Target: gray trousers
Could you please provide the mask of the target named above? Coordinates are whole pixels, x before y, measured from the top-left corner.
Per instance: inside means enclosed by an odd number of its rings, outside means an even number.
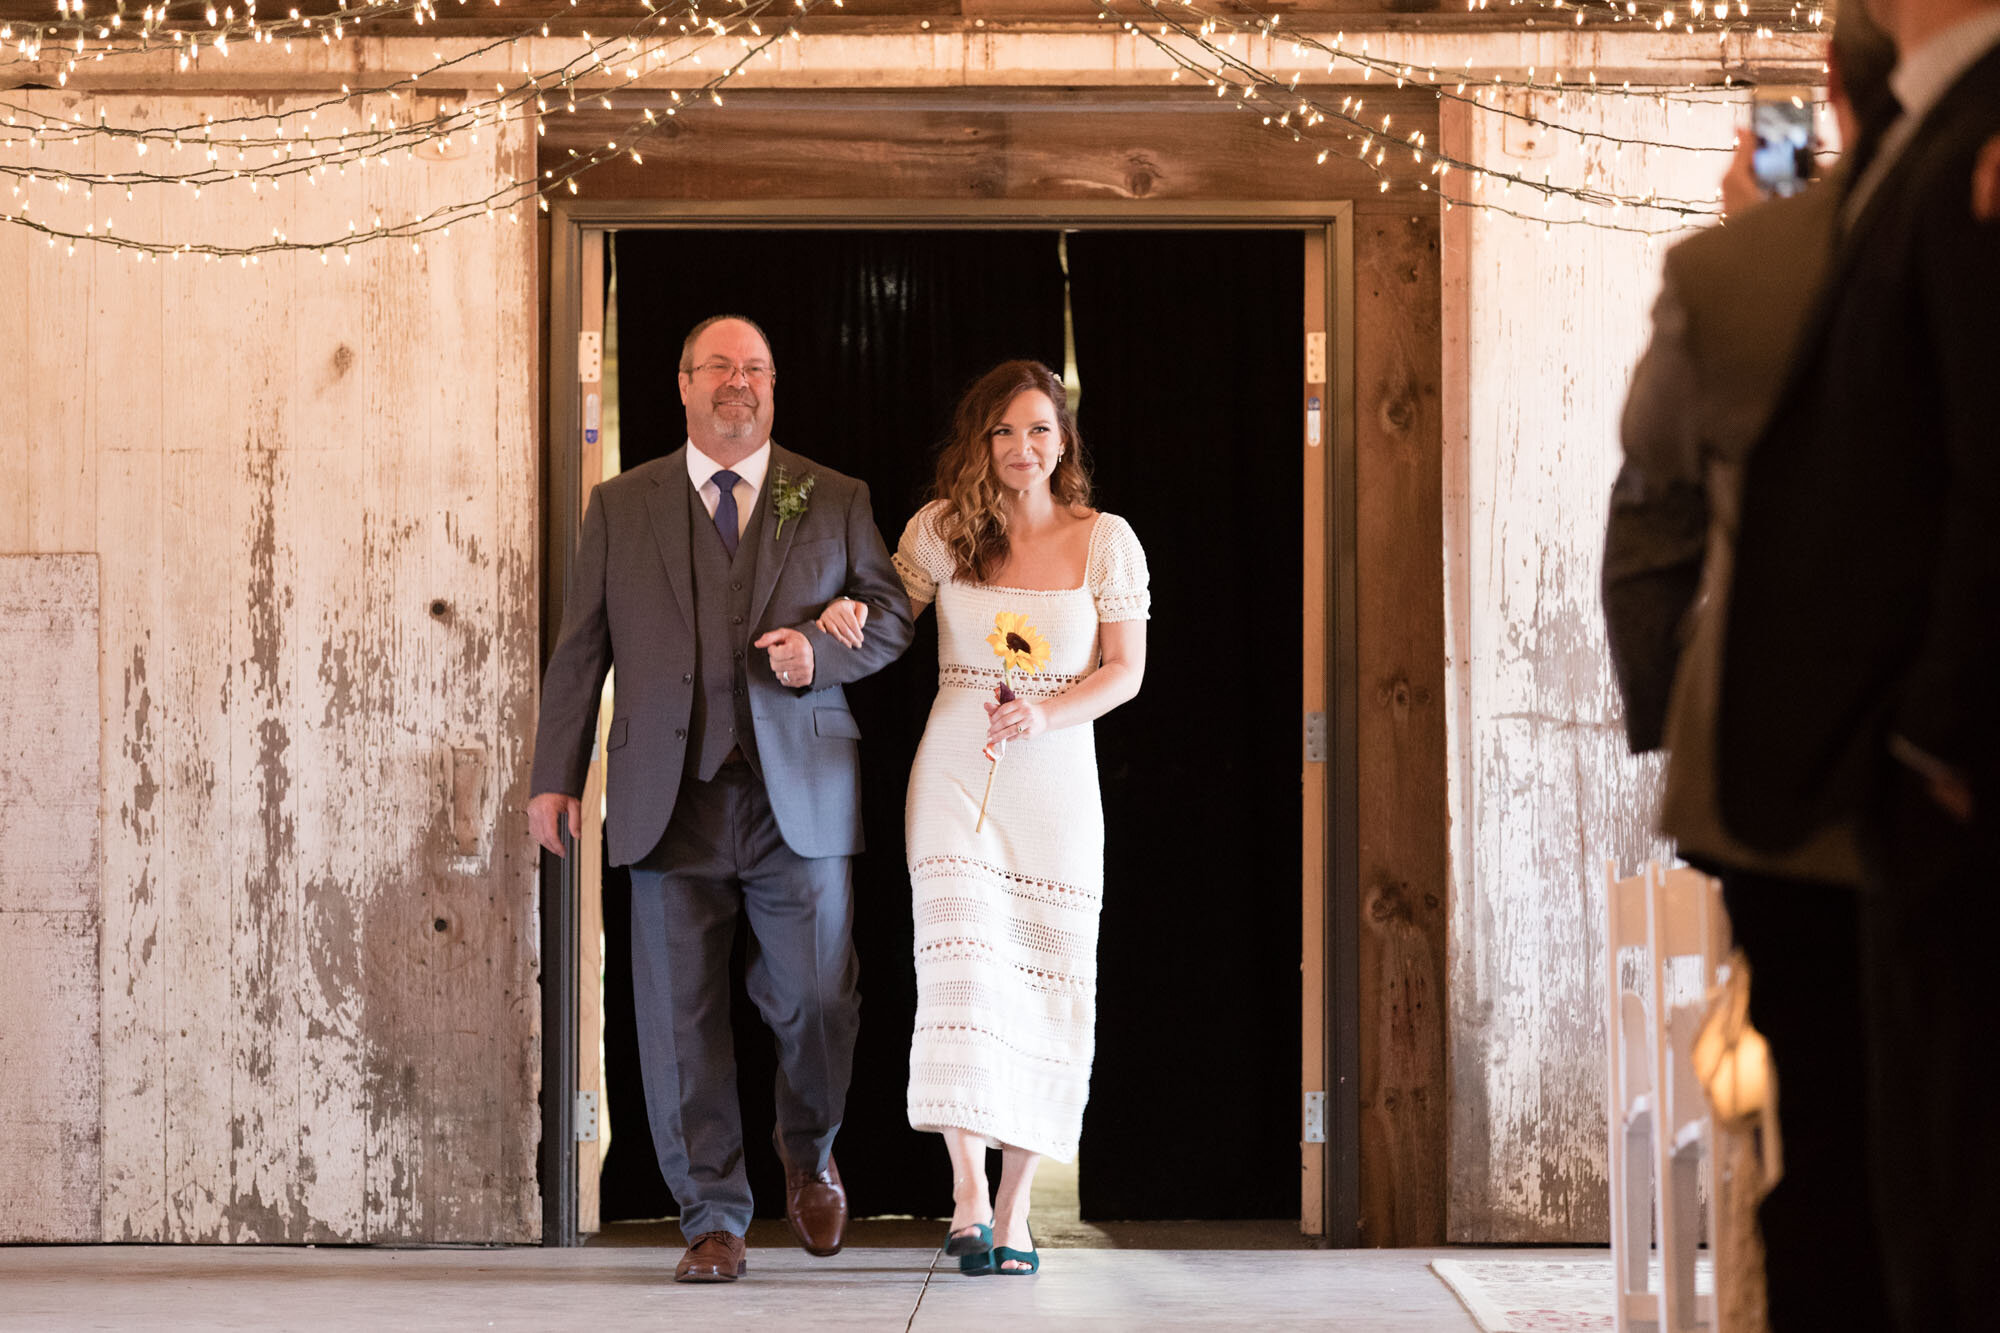
[[[800,858],[783,842],[761,780],[744,763],[732,761],[710,782],[686,779],[662,842],[632,869],[631,939],[636,1023],[648,1116],[663,1178],[681,1205],[681,1227],[688,1239],[711,1230],[744,1235],[754,1211],[745,1168],[731,1022],[729,964],[739,910],[751,928],[747,989],[777,1043],[776,1121],[780,1151],[788,1165],[812,1171],[824,1169],[843,1115],[858,1024],[857,960],[851,941],[852,899],[849,857]]]

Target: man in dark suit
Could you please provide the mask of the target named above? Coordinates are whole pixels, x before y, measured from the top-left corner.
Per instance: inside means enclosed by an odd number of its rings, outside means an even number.
[[[1732,834],[1763,852],[1788,852],[1830,824],[1859,829],[1872,883],[1861,908],[1872,1163],[1893,1317],[1905,1330],[2000,1329],[2000,1287],[1990,1276],[2000,1241],[2000,1138],[1989,1125],[2000,1088],[2000,997],[1988,955],[2000,933],[2000,615],[2000,439],[1992,387],[2000,356],[2000,223],[1979,199],[1983,154],[2000,129],[2000,4],[1993,0],[1870,0],[1901,54],[1892,82],[1903,112],[1849,192],[1828,285],[1771,424],[1747,463],[1724,658],[1717,741],[1721,811]]]
[[[584,518],[558,641],[544,681],[529,809],[531,828],[544,846],[561,853],[559,817],[576,829],[603,680],[617,666],[614,716],[606,739],[609,860],[631,867],[634,998],[648,1115],[663,1176],[679,1203],[687,1250],[676,1270],[677,1281],[729,1282],[743,1273],[752,1199],[745,1174],[728,999],[731,946],[739,910],[753,933],[748,990],[778,1042],[777,1133],[787,1172],[787,1215],[806,1250],[820,1256],[838,1251],[848,1213],[832,1145],[842,1117],[858,1020],[849,858],[861,850],[857,727],[840,687],[890,664],[911,642],[909,605],[875,524],[865,485],[772,444],[774,360],[761,328],[729,315],[698,324],[684,343],[678,380],[689,432],[685,447],[594,487]],[[849,647],[813,623],[828,603],[845,597],[867,607],[866,641]]]
[[[1621,428],[1626,458],[1612,497],[1604,564],[1605,620],[1632,750],[1669,752],[1659,823],[1682,857],[1720,878],[1736,945],[1750,959],[1750,1019],[1766,1040],[1776,1070],[1784,1171],[1757,1209],[1764,1248],[1768,1322],[1774,1333],[1880,1326],[1887,1319],[1871,1195],[1855,1169],[1866,1121],[1858,912],[1863,869],[1852,827],[1832,822],[1784,853],[1763,853],[1730,837],[1717,808],[1714,759],[1716,702],[1743,462],[1769,419],[1830,261],[1846,170],[1789,198],[1761,202],[1749,168],[1752,140],[1746,135],[1723,189],[1728,224],[1696,233],[1667,252],[1651,344],[1635,370]],[[1847,152],[1878,137],[1897,112],[1887,82],[1896,52],[1852,2],[1837,17],[1829,58],[1829,90]]]

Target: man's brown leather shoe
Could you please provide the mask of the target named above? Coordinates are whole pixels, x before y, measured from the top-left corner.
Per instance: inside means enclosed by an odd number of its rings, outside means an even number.
[[[796,1236],[808,1254],[824,1257],[837,1253],[841,1248],[848,1217],[847,1199],[836,1164],[830,1155],[827,1168],[817,1174],[787,1169],[787,1215]]]
[[[700,1283],[731,1282],[742,1276],[747,1268],[745,1239],[727,1232],[713,1231],[695,1236],[676,1268],[675,1282]]]

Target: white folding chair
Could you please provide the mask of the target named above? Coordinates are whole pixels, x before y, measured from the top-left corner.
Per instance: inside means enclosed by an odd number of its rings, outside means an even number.
[[[1611,864],[1606,867],[1607,1102],[1613,1259],[1617,1285],[1616,1326],[1620,1333],[1639,1329],[1683,1333],[1714,1324],[1713,1296],[1696,1297],[1695,1272],[1699,1219],[1698,1179],[1710,1139],[1709,1109],[1692,1067],[1691,1053],[1702,1001],[1715,976],[1725,923],[1715,882],[1688,868],[1663,872],[1652,863],[1639,875],[1621,879]],[[1690,1004],[1673,1005],[1666,981],[1673,958],[1698,958],[1701,979]],[[1646,961],[1635,980],[1645,991],[1627,987],[1621,979],[1621,954],[1642,949]],[[1649,1283],[1650,1230],[1659,1240],[1662,1278],[1658,1292]]]

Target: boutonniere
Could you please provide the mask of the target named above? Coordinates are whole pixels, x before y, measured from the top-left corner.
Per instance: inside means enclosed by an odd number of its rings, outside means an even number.
[[[772,511],[778,520],[774,540],[781,537],[784,525],[789,520],[802,518],[808,510],[811,494],[816,483],[816,475],[809,473],[794,481],[781,463],[777,466],[775,482],[772,487]]]
[[[994,692],[1001,703],[1011,702],[1017,697],[1012,687],[1013,673],[1017,670],[1039,675],[1048,666],[1052,652],[1050,642],[1028,622],[1024,613],[1002,611],[996,615],[994,633],[986,638],[1000,662],[1002,682]],[[998,765],[1005,753],[1005,740],[996,746],[982,747],[982,752],[990,761],[989,773],[975,827],[975,833],[983,831],[983,823]]]

